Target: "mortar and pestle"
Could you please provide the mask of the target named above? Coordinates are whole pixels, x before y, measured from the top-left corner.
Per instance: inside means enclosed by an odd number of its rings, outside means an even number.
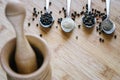
[[[7,3],[5,11],[6,16],[9,21],[13,26],[15,30],[17,36],[7,42],[3,48],[2,48],[0,57],[1,61],[1,64],[3,68],[7,74],[8,80],[51,80],[51,70],[49,62],[50,60],[50,53],[48,47],[46,43],[43,39],[38,36],[34,35],[24,35],[23,27],[24,21],[26,15],[26,11],[23,4],[19,1],[18,0],[14,0]]]

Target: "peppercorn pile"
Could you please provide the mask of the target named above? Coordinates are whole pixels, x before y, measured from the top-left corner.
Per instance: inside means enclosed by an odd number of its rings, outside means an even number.
[[[52,13],[45,12],[47,13],[42,14],[40,18],[40,22],[44,25],[49,25],[53,22],[53,18],[51,14]]]
[[[93,14],[90,12],[88,13],[83,14],[85,15],[83,18],[83,23],[88,26],[93,26],[95,23],[95,18],[94,14]]]

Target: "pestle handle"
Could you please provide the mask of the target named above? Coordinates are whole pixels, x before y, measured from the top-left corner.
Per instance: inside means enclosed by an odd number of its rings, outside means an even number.
[[[15,30],[16,34],[16,47],[15,60],[18,72],[22,74],[26,74],[34,72],[37,68],[37,61],[35,53],[31,47],[29,43],[24,35],[23,26],[26,13],[25,9],[22,3],[17,0],[12,1],[8,2],[8,5],[7,3],[5,14],[6,12],[6,16],[13,26]]]

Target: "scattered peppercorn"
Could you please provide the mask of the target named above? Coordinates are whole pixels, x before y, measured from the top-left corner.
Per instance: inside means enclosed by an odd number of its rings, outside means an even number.
[[[46,7],[44,7],[44,10],[46,10]]]
[[[79,17],[80,15],[78,12],[77,16]]]
[[[33,11],[36,11],[36,8],[33,8]]]
[[[79,30],[81,26],[82,25],[78,25]]]
[[[84,13],[84,11],[80,11],[82,12],[79,14],[83,15]]]
[[[58,12],[61,13],[61,11]]]
[[[52,11],[50,11],[50,14],[52,14]]]
[[[117,37],[117,35],[114,35],[114,39],[118,38]]]
[[[104,21],[107,17],[107,15],[103,15],[102,17],[102,21]]]
[[[84,10],[84,7],[83,8]]]
[[[93,11],[94,11],[93,7],[92,10]]]
[[[57,20],[58,24],[61,24],[62,20],[62,18],[58,18],[58,22]]]
[[[74,12],[75,16],[77,13],[75,10]]]
[[[34,18],[32,18],[32,21],[34,21]]]
[[[35,15],[36,19],[38,15],[36,13]]]
[[[58,28],[58,26],[55,27]]]
[[[101,42],[104,43],[104,39],[102,39]]]
[[[65,10],[63,6],[62,10],[64,11]]]
[[[104,8],[104,11],[106,11],[106,8]]]
[[[99,38],[100,43],[102,40],[102,38]]]
[[[39,15],[39,10],[38,13]]]
[[[72,18],[73,21],[75,21],[75,18]]]
[[[39,12],[42,14],[42,11]]]
[[[97,33],[99,30],[97,26],[96,29]]]
[[[38,24],[35,25],[38,27]]]
[[[49,2],[50,7],[52,3],[53,2]]]
[[[42,34],[40,34],[40,37],[42,37]]]
[[[35,16],[35,13],[33,13],[33,16]]]
[[[28,23],[28,26],[30,26],[30,23]]]
[[[76,40],[78,40],[78,36],[76,36]]]
[[[100,30],[99,35],[101,35],[101,31]]]

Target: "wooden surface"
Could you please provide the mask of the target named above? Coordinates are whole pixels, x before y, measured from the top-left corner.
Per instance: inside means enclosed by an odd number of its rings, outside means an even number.
[[[52,5],[50,6],[50,10],[52,10],[55,21],[54,25],[49,29],[45,29],[40,27],[36,27],[37,22],[38,24],[39,17],[33,21],[32,20],[32,15],[33,7],[36,7],[39,11],[43,10],[43,9],[45,5],[45,0],[20,0],[24,3],[27,10],[27,16],[25,22],[24,29],[25,33],[30,33],[38,35],[40,34],[44,35],[42,37],[46,40],[52,53],[51,56],[51,63],[53,75],[53,79],[58,80],[120,80],[120,8],[119,10],[120,4],[120,0],[112,0],[111,9],[111,18],[114,22],[116,26],[116,29],[115,34],[117,35],[117,39],[115,39],[111,36],[108,36],[103,34],[99,35],[96,31],[96,30],[95,26],[93,30],[87,30],[81,26],[79,30],[77,26],[72,33],[65,33],[61,30],[60,25],[57,24],[57,19],[61,17],[63,17],[63,13],[59,14],[59,9],[60,11],[62,7],[66,7],[66,1],[64,0],[50,0],[52,1]],[[8,0],[0,0],[0,50],[0,52],[5,43],[15,36],[15,33],[12,26],[8,21],[5,16],[4,12],[5,6]],[[78,12],[82,12],[82,8],[87,2],[87,0],[72,0],[71,11],[73,12],[74,10]],[[92,0],[92,7],[93,7],[103,12],[104,12],[105,3],[101,2],[101,0]],[[0,68],[0,80],[7,80],[6,77],[5,73],[1,67]],[[80,24],[81,25],[81,17],[80,17],[76,19],[76,25]],[[100,37],[104,38],[105,42],[100,44],[99,39]],[[29,27],[27,26],[28,22],[30,22],[31,26]],[[78,36],[78,40],[76,40],[76,36]],[[55,27],[58,26],[58,28]]]

